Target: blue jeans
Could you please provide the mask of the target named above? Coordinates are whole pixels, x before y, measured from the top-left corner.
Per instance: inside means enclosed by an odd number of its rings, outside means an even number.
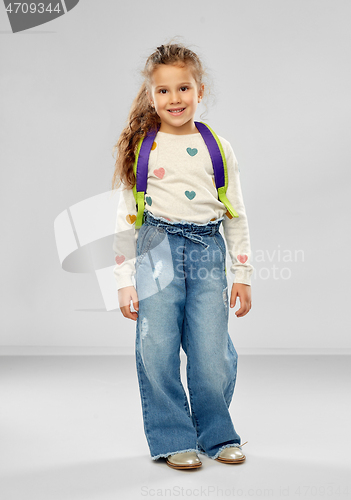
[[[136,364],[142,405],[144,428],[152,459],[156,459],[187,451],[197,451],[215,459],[226,446],[240,445],[240,437],[235,431],[229,411],[237,375],[237,353],[228,332],[228,290],[225,265],[226,247],[219,229],[223,218],[204,224],[198,224],[185,222],[173,223],[144,211],[145,220],[139,231],[137,243],[136,276],[136,288],[139,300],[139,310],[136,328]],[[180,346],[187,355],[187,382],[190,399],[190,407],[180,376]]]

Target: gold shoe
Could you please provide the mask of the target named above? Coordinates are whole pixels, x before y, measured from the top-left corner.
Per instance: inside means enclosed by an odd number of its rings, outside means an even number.
[[[201,467],[202,463],[194,451],[189,451],[191,452],[177,453],[173,455],[168,456],[166,462],[169,467],[176,469],[192,469]]]
[[[230,447],[224,448],[216,459],[218,461],[224,463],[231,464],[235,464],[244,462],[246,458],[241,449],[236,446],[232,446]],[[244,444],[238,446],[242,446],[247,443],[246,441]]]

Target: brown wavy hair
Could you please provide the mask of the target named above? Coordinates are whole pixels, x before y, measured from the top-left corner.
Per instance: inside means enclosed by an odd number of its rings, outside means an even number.
[[[169,64],[190,65],[196,82],[200,89],[206,74],[200,59],[196,53],[179,43],[170,43],[159,47],[148,57],[142,74],[144,80],[138,93],[132,104],[127,121],[127,124],[113,148],[113,153],[117,152],[117,158],[115,164],[115,168],[112,180],[112,189],[116,189],[123,183],[127,189],[132,189],[136,181],[133,169],[135,158],[135,153],[139,140],[146,135],[149,130],[156,129],[161,122],[159,116],[151,105],[147,93],[150,89],[150,83],[153,72],[159,64]]]

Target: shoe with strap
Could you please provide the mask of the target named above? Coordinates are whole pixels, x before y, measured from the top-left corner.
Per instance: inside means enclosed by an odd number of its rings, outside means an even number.
[[[216,460],[223,463],[230,464],[238,464],[244,462],[246,459],[246,457],[242,451],[238,446],[244,446],[249,441],[247,441],[241,445],[235,446],[234,445],[223,449],[220,453]]]

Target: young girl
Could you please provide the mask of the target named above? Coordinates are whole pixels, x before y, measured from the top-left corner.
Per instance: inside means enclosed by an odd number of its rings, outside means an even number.
[[[209,151],[194,121],[195,112],[205,93],[203,65],[195,53],[179,44],[161,45],[147,60],[143,74],[145,79],[130,111],[128,122],[115,147],[118,153],[112,187],[124,184],[118,208],[114,248],[116,264],[114,271],[117,283],[120,308],[124,316],[136,321],[136,363],[143,413],[144,428],[153,461],[165,456],[168,466],[179,469],[196,468],[202,466],[198,452],[224,463],[239,463],[245,460],[240,444],[241,440],[234,428],[229,411],[237,374],[237,353],[228,332],[228,294],[226,270],[226,245],[219,230],[221,222],[232,263],[231,270],[235,275],[230,297],[230,307],[234,307],[238,296],[242,307],[235,313],[238,318],[246,315],[251,307],[250,279],[253,268],[249,261],[251,255],[248,225],[240,185],[238,164],[230,143],[219,136],[227,163],[228,183],[226,195],[237,215],[233,217],[219,198]],[[136,179],[133,169],[139,140],[152,130],[157,131],[148,160],[147,186],[144,200],[143,225],[135,228],[138,210],[133,191]],[[190,405],[180,378],[180,345],[187,356],[187,381]]]

